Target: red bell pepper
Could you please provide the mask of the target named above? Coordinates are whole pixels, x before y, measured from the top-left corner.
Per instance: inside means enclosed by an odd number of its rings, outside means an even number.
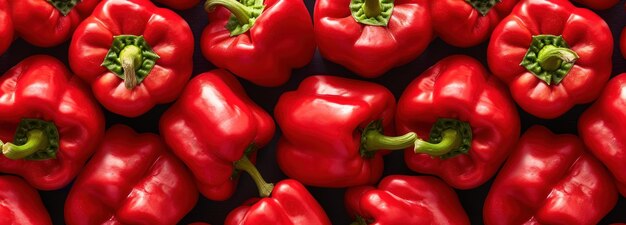
[[[50,56],[36,55],[25,59],[5,73],[0,79],[0,140],[13,143],[0,143],[3,154],[0,158],[0,173],[9,173],[21,176],[29,183],[37,189],[48,190],[58,189],[67,185],[79,172],[88,158],[92,155],[100,141],[104,132],[104,117],[99,107],[82,82],[70,73],[63,63]]]
[[[186,22],[175,13],[167,9],[155,7],[149,0],[109,0],[103,2],[94,10],[93,14],[80,24],[73,36],[69,51],[69,63],[75,73],[90,84],[96,97],[103,106],[114,113],[129,117],[138,116],[146,112],[156,104],[167,103],[175,100],[182,90],[192,73],[193,38],[191,30]]]
[[[112,224],[175,224],[187,214],[194,206],[198,198],[198,194],[193,179],[183,164],[171,154],[157,135],[151,134],[137,134],[131,128],[121,125],[115,125],[107,131],[103,142],[94,156],[89,162],[72,187],[65,204],[65,222],[71,225]]]
[[[101,0],[9,0],[11,7],[12,18],[15,31],[18,35],[31,44],[41,47],[50,47],[58,45],[64,42],[70,38],[81,21],[91,14],[92,11]]]
[[[241,77],[258,85],[272,87],[281,85],[287,82],[293,68],[303,67],[310,62],[314,54],[316,46],[313,34],[313,27],[310,16],[302,0],[248,0],[244,1],[230,0],[207,0],[204,8],[208,11],[209,23],[202,32],[201,43],[202,52],[206,59],[218,67],[226,69]]]
[[[179,10],[184,10],[189,9],[193,7],[198,4],[199,4],[200,0],[155,0],[158,2],[167,6],[168,7]]]
[[[232,165],[246,154],[254,161],[257,149],[269,143],[275,131],[275,125],[270,115],[252,101],[234,76],[224,70],[214,70],[209,72],[198,75],[191,80],[176,103],[167,110],[163,115],[160,122],[160,131],[166,142],[177,156],[184,162],[194,175],[200,192],[210,200],[226,200],[233,194],[240,172]]]
[[[248,173],[255,182],[259,190],[260,198],[253,198],[248,200],[241,206],[235,209],[228,214],[225,220],[225,225],[256,225],[261,224],[284,225],[295,225],[299,224],[314,225],[330,225],[331,223],[323,209],[319,204],[301,183],[292,179],[282,180],[275,185],[267,182],[262,178],[259,172],[253,164],[245,157],[235,163],[237,168]]]
[[[484,183],[493,176],[513,148],[519,136],[520,128],[520,120],[515,106],[503,85],[476,60],[468,56],[456,55],[443,59],[423,73],[409,85],[399,99],[396,117],[396,126],[399,133],[414,131],[421,138],[428,138],[433,144],[418,140],[414,149],[407,149],[404,156],[408,167],[416,172],[437,175],[452,186],[459,189],[468,189],[476,187]],[[424,152],[432,154],[415,154]],[[441,155],[434,158],[430,155]]]
[[[21,179],[13,176],[0,176],[0,187],[2,187],[2,192],[0,192],[0,224],[21,225],[31,225],[35,224],[40,225],[52,225],[52,222],[48,213],[39,196],[38,192]]]
[[[345,202],[349,212],[357,221],[352,225],[362,225],[373,224],[380,225],[409,224],[470,225],[469,219],[458,199],[453,189],[437,178],[425,176],[418,177],[412,176],[392,175],[382,179],[377,188],[370,186],[362,186],[349,188],[346,192],[345,197]]]
[[[315,38],[322,56],[331,61],[346,67],[358,75],[369,78],[377,77],[394,67],[405,64],[418,57],[427,47],[433,37],[430,12],[428,8],[429,0],[317,0],[314,11]]]
[[[595,10],[603,10],[608,9],[614,6],[618,3],[619,3],[619,0],[574,0],[574,2],[577,2],[585,6]]]
[[[436,0],[430,2],[430,6],[432,18],[433,28],[437,36],[449,44],[459,47],[469,47],[474,46],[488,39],[496,25],[505,17],[507,17],[519,0]]]
[[[558,117],[577,104],[587,103],[597,98],[610,75],[612,63],[613,39],[608,26],[601,18],[588,9],[577,8],[568,1],[564,0],[548,0],[542,1],[524,0],[518,4],[511,14],[507,17],[495,28],[488,47],[487,58],[491,71],[508,85],[514,99],[524,110],[535,116],[546,119]]]
[[[578,128],[581,137],[590,150],[609,170],[614,176],[620,192],[623,196],[626,196],[626,166],[624,163],[626,159],[626,107],[624,103],[626,100],[626,74],[620,74],[612,79],[605,88],[600,98],[589,108],[585,111],[579,119]]]
[[[10,6],[7,0],[0,0],[0,55],[4,53],[8,49],[12,42],[14,38],[14,31],[13,24],[10,13]]]
[[[393,119],[395,108],[395,100],[393,94],[383,86],[373,83],[329,76],[312,76],[305,79],[296,91],[286,92],[279,99],[274,111],[276,120],[283,134],[277,145],[277,162],[286,175],[308,185],[324,187],[344,187],[376,183],[381,176],[383,171],[382,153],[378,149],[402,149],[413,146],[416,136],[411,132],[399,137],[383,136],[394,134]]]
[[[616,189],[610,176],[602,165],[592,156],[586,152],[582,143],[575,135],[556,135],[543,127],[535,126],[528,129],[519,142],[495,180],[487,197],[483,211],[485,223],[489,225],[507,224],[596,224],[615,206],[618,197]]]

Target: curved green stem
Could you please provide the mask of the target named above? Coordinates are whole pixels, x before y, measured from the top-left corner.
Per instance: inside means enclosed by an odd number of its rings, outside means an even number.
[[[450,152],[459,147],[462,143],[462,138],[458,131],[453,129],[448,129],[442,132],[442,140],[438,143],[432,143],[419,139],[416,140],[414,144],[414,153],[423,153],[427,154],[431,156],[441,156],[446,154]]]
[[[228,9],[236,18],[240,25],[248,24],[252,15],[251,11],[248,7],[237,1],[233,0],[207,0],[204,5],[205,10],[210,12],[217,6],[222,6]]]
[[[245,171],[249,174],[256,184],[259,191],[259,195],[262,197],[269,197],[274,187],[274,184],[266,182],[263,178],[254,164],[250,161],[245,154],[241,159],[234,163],[236,169]]]
[[[547,71],[554,71],[560,68],[563,63],[570,63],[576,61],[579,57],[575,52],[568,48],[561,47],[557,47],[553,45],[546,45],[540,50],[538,54],[537,61],[542,68]]]
[[[387,136],[383,134],[379,131],[375,129],[368,129],[364,135],[363,133],[364,141],[363,146],[365,151],[376,151],[381,149],[390,150],[399,150],[407,148],[413,145],[417,138],[416,133],[410,132],[400,136]]]
[[[375,17],[379,16],[382,12],[381,1],[379,0],[365,0],[365,2],[363,5],[363,9],[365,13],[366,16],[372,18],[370,17]]]
[[[39,151],[43,150],[47,148],[49,144],[48,138],[43,130],[35,129],[28,131],[27,135],[28,141],[22,145],[15,145],[12,143],[7,143],[3,144],[0,142],[2,146],[2,153],[6,157],[10,159],[16,160],[25,158]]]
[[[137,76],[136,74],[136,70],[141,67],[143,60],[142,50],[138,47],[133,45],[128,45],[121,51],[119,56],[124,75],[124,81],[126,89],[132,89],[137,86],[138,82]]]

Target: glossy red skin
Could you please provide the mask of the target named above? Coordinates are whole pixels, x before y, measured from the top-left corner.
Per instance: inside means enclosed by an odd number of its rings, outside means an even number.
[[[252,144],[259,148],[270,142],[275,130],[275,125],[270,115],[257,105],[246,95],[245,91],[234,76],[225,70],[215,70],[195,76],[188,84],[178,101],[163,114],[160,123],[160,131],[166,142],[177,156],[184,162],[194,175],[200,192],[210,200],[225,200],[232,196],[239,178],[231,178],[235,169],[233,163],[242,158],[246,149]],[[256,154],[254,152],[248,157],[254,160]]]
[[[303,185],[297,181],[292,179],[289,179],[278,182],[275,186],[270,196],[265,198],[254,198],[249,200],[242,205],[230,212],[225,219],[225,225],[253,225],[262,224],[285,225],[300,225],[304,224],[311,225],[330,225],[331,223],[323,209]]]
[[[603,10],[608,9],[614,6],[618,3],[619,3],[619,0],[573,0],[585,6],[595,10]]]
[[[382,179],[377,188],[370,186],[361,186],[349,188],[346,192],[345,197],[345,203],[349,213],[353,216],[359,216],[363,218],[371,224],[380,225],[411,224],[465,225],[470,225],[469,219],[458,199],[456,193],[446,184],[437,178],[426,176],[414,176],[392,175]]]
[[[11,176],[0,176],[0,186],[3,190],[0,194],[0,224],[21,225],[31,225],[35,224],[40,225],[52,225],[51,219],[36,190],[30,186],[23,180],[17,177]]]
[[[391,92],[381,85],[373,83],[337,77],[319,75],[308,77],[304,80],[296,91],[283,93],[279,99],[274,111],[275,118],[282,131],[283,136],[279,140],[277,147],[277,162],[281,169],[286,175],[299,181],[306,185],[337,188],[376,183],[382,175],[383,167],[382,152],[377,152],[370,158],[361,157],[360,151],[362,130],[371,122],[382,119],[383,130],[386,135],[393,135],[393,118],[395,107],[395,99]]]
[[[148,0],[109,0],[101,3],[87,19],[77,28],[70,45],[69,54],[69,62],[72,69],[79,77],[91,84],[92,90],[99,102],[110,111],[128,117],[136,117],[150,110],[154,105],[174,101],[178,96],[191,75],[193,64],[193,37],[190,27],[181,17],[169,9],[158,8]],[[125,88],[123,80],[101,65],[113,41],[113,37],[118,35],[142,35],[155,52],[160,56],[154,67],[146,78],[132,90]]]
[[[584,142],[589,149],[609,170],[615,178],[618,187],[622,195],[626,197],[626,166],[624,163],[626,159],[626,110],[626,74],[620,74],[612,79],[607,85],[599,99],[589,108],[585,111],[579,119],[578,124],[579,133]]]
[[[513,148],[519,136],[520,128],[520,120],[515,106],[506,90],[497,78],[489,74],[479,62],[469,56],[458,55],[448,57],[443,59],[423,73],[408,86],[398,101],[396,120],[397,133],[416,132],[421,139],[428,140],[430,131],[434,123],[440,118],[455,119],[469,123],[473,134],[472,142],[468,154],[463,154],[447,159],[442,159],[425,154],[415,154],[412,148],[405,150],[405,161],[410,169],[419,173],[432,174],[440,177],[451,186],[460,189],[471,189],[484,183],[493,176]]]
[[[0,0],[0,55],[4,53],[9,47],[14,39],[14,31],[12,19],[10,13],[10,7],[7,0]]]
[[[147,133],[143,134],[138,134],[129,127],[122,125],[115,125],[107,131],[103,142],[94,156],[89,162],[72,187],[65,204],[65,222],[70,225],[111,224],[164,224],[175,224],[187,214],[194,207],[199,196],[192,177],[182,163],[171,154],[159,136]]]
[[[423,52],[434,37],[431,22],[431,18],[427,0],[394,0],[394,8],[387,27],[359,24],[352,16],[349,8],[350,0],[318,0],[315,5],[314,18],[315,38],[322,56],[328,60],[346,67],[360,76],[368,78],[378,77],[390,69],[407,63],[415,59]]]
[[[192,8],[200,3],[200,0],[156,0],[156,2],[158,2],[171,8],[178,10],[184,10]]]
[[[608,26],[601,18],[588,9],[574,7],[568,0],[553,0],[539,1],[525,0],[519,3],[511,14],[502,21],[495,29],[490,40],[487,57],[491,71],[508,85],[514,99],[521,108],[532,115],[546,119],[558,117],[577,104],[587,103],[597,98],[610,75],[612,64],[613,38]],[[580,57],[568,74],[558,85],[548,85],[526,69],[519,65],[531,44],[532,35],[542,35],[540,34],[561,35],[572,50],[576,52]]]
[[[218,7],[212,12],[208,13],[209,22],[203,31],[200,44],[204,57],[219,68],[227,69],[236,75],[257,85],[269,87],[279,86],[287,82],[290,77],[292,69],[306,66],[312,59],[316,46],[313,33],[313,25],[307,9],[302,0],[264,0],[265,9],[249,31],[239,35],[231,37],[229,31],[224,27],[232,14],[223,7]]]
[[[52,190],[64,187],[77,175],[87,160],[93,153],[101,140],[104,132],[104,117],[99,106],[88,90],[78,77],[72,76],[63,63],[52,57],[43,55],[36,55],[23,60],[0,77],[0,141],[12,141],[18,124],[22,118],[30,118],[53,122],[59,131],[59,150],[55,159],[41,160],[12,160],[0,155],[0,172],[19,175],[35,188],[43,190]]]
[[[90,15],[100,0],[82,0],[65,16],[52,5],[45,0],[9,0],[11,3],[11,8],[13,22],[16,34],[28,42],[36,46],[43,47],[51,47],[61,44],[70,38],[81,21]]]
[[[620,38],[620,49],[623,57],[626,59],[626,28],[624,28],[621,33]]]
[[[464,0],[437,0],[430,2],[430,6],[432,18],[433,28],[437,36],[449,44],[459,47],[469,47],[477,45],[481,43],[489,38],[493,30],[500,21],[510,13],[519,0],[504,0],[498,3],[492,8],[484,16],[471,5]]]
[[[505,224],[596,224],[615,206],[618,197],[616,189],[610,176],[602,165],[594,157],[587,153],[582,142],[572,134],[556,135],[544,127],[535,126],[528,129],[518,143],[516,148],[499,173],[487,197],[483,212],[486,225]]]

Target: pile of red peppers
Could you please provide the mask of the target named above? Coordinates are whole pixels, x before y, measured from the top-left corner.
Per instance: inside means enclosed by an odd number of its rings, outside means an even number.
[[[613,17],[626,14],[621,0],[261,0],[0,0],[0,188],[0,224],[28,225],[161,224],[295,225],[488,224],[616,224],[626,222],[626,88],[626,28]]]

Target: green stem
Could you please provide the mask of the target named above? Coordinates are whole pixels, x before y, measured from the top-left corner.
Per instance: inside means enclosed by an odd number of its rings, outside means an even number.
[[[124,75],[124,79],[125,87],[130,90],[137,86],[138,82],[136,72],[137,68],[141,67],[143,60],[142,49],[134,45],[128,45],[121,51],[119,56]]]
[[[380,0],[365,0],[365,4],[363,4],[363,9],[364,11],[366,16],[370,18],[379,16],[382,12],[381,4]]]
[[[217,6],[222,6],[228,9],[237,19],[240,25],[248,24],[252,15],[251,11],[248,7],[237,1],[233,0],[207,0],[204,5],[205,10],[210,12]]]
[[[43,150],[47,148],[49,144],[48,138],[43,131],[38,129],[28,131],[27,135],[28,141],[22,145],[15,145],[12,143],[7,143],[3,144],[0,141],[0,145],[2,145],[2,153],[6,157],[13,160],[22,159],[27,157],[39,151]]]
[[[419,139],[416,140],[414,144],[414,153],[423,153],[427,154],[431,156],[439,156],[444,155],[457,148],[462,144],[462,138],[459,134],[459,132],[453,129],[448,129],[442,132],[442,140],[438,143],[432,143]]]
[[[410,132],[401,136],[386,136],[378,130],[374,129],[368,129],[364,135],[364,142],[363,146],[365,151],[376,151],[381,149],[390,150],[399,150],[407,148],[413,146],[414,142],[416,141],[417,137],[416,133]]]
[[[250,161],[246,155],[245,155],[234,164],[236,169],[244,171],[249,174],[256,184],[259,191],[259,195],[262,197],[269,197],[274,187],[273,183],[267,183],[263,178],[254,164]]]
[[[544,70],[549,71],[554,71],[560,68],[563,63],[569,63],[573,62],[580,57],[575,52],[568,48],[561,47],[557,47],[553,45],[546,45],[539,51],[537,60],[539,64]]]

